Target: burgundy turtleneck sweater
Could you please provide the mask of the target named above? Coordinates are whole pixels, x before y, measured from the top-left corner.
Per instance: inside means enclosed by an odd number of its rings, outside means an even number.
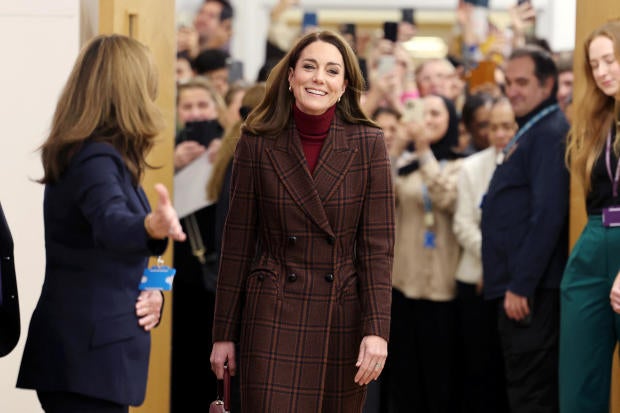
[[[324,142],[326,138],[336,109],[336,104],[328,109],[322,115],[312,115],[302,112],[293,102],[293,114],[296,128],[300,136],[302,146],[306,159],[310,173],[313,174],[317,162]]]

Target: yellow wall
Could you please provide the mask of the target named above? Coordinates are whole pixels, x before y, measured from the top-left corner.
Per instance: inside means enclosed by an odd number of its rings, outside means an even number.
[[[99,33],[121,33],[135,38],[149,47],[154,55],[159,73],[159,90],[158,103],[165,116],[167,127],[159,137],[157,144],[148,157],[148,163],[162,168],[147,172],[143,185],[152,205],[157,204],[153,185],[157,182],[163,182],[172,194],[173,170],[172,164],[174,141],[175,111],[175,72],[174,68],[176,48],[175,17],[175,0],[99,0]],[[159,326],[153,330],[149,375],[146,399],[142,406],[130,410],[136,413],[165,413],[169,411],[171,318],[172,297],[170,292],[166,292],[163,318]],[[171,244],[163,258],[169,263],[172,261]]]

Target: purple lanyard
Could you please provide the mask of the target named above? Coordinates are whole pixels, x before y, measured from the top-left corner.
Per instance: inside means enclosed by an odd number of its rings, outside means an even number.
[[[620,179],[620,160],[618,160],[616,170],[615,176],[612,176],[611,169],[611,163],[610,159],[611,153],[611,130],[607,136],[606,145],[606,165],[609,178],[612,183],[612,191],[614,199],[618,197],[618,183]]]

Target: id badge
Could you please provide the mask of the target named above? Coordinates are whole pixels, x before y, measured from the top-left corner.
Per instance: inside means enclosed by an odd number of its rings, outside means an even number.
[[[424,234],[424,248],[433,249],[436,247],[435,240],[435,236],[434,232],[427,230],[426,230]]]
[[[602,213],[602,222],[605,227],[615,227],[620,226],[620,207],[606,207],[608,208],[603,208]]]
[[[176,269],[163,265],[163,261],[160,256],[157,261],[157,265],[152,266],[144,270],[139,287],[140,290],[162,290],[167,291],[171,290],[174,276],[176,272]]]

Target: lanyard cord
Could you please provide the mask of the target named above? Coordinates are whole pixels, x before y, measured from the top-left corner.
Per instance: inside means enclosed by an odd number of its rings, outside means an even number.
[[[607,134],[606,145],[606,166],[609,178],[612,184],[612,191],[614,199],[618,197],[618,183],[620,179],[620,160],[617,161],[616,171],[615,172],[615,176],[612,176],[611,167],[611,131]]]
[[[506,155],[523,135],[540,120],[547,115],[559,109],[559,104],[554,104],[549,106],[538,113],[527,122],[524,126],[520,128],[503,150],[503,154]]]

